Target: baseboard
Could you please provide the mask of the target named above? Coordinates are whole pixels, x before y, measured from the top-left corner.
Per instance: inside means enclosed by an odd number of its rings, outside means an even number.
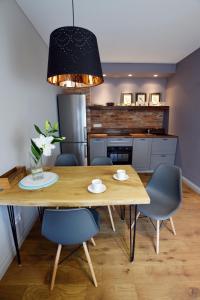
[[[8,254],[4,259],[0,266],[0,281],[6,272],[16,254],[14,247],[11,254],[11,250]],[[28,235],[34,224],[37,218],[37,216],[35,213],[28,223],[24,229],[21,235],[21,236],[18,237],[19,241],[19,247],[21,247],[21,246]]]
[[[199,194],[200,194],[200,187],[195,184],[191,181],[185,177],[183,175],[182,179],[184,183],[194,191]]]

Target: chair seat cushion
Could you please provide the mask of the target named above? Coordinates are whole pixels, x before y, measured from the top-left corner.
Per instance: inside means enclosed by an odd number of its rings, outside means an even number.
[[[168,219],[175,213],[179,206],[176,202],[171,199],[163,194],[158,192],[148,192],[149,196],[151,201],[150,204],[144,205],[138,205],[138,211],[144,215],[156,220],[164,220]]]

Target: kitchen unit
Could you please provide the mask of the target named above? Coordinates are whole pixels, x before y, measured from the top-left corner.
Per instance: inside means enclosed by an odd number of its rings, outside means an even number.
[[[168,164],[173,165],[175,161],[176,148],[177,142],[177,136],[165,135],[161,136],[152,134],[132,134],[133,137],[128,136],[118,137],[110,137],[104,134],[102,137],[94,138],[96,137],[89,137],[90,141],[90,161],[97,156],[109,156],[112,160],[114,164],[132,164],[134,168],[138,171],[143,172],[152,172],[159,164],[164,163]],[[131,150],[132,155],[129,154]]]

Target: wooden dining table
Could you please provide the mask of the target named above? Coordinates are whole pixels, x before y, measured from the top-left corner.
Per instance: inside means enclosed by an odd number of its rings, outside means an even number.
[[[131,165],[114,165],[112,166],[92,166],[52,167],[47,169],[48,171],[56,173],[59,177],[58,181],[54,185],[37,190],[23,190],[17,185],[8,190],[4,190],[0,192],[0,205],[6,205],[8,211],[11,228],[17,256],[18,264],[21,264],[21,260],[15,223],[14,206],[29,206],[38,207],[40,212],[41,212],[43,208],[52,207],[84,207],[107,206],[114,206],[118,205],[124,207],[129,205],[129,219],[130,241],[130,261],[134,262],[135,252],[136,225],[137,205],[150,203],[150,199],[137,173]],[[88,186],[94,178],[98,178],[102,180],[106,187],[105,192],[97,194],[91,193],[88,190]],[[117,169],[125,169],[129,177],[126,181],[115,180],[112,176],[116,173]],[[132,207],[135,206],[134,214],[134,218],[132,218]],[[131,229],[132,222],[134,219],[134,225]]]

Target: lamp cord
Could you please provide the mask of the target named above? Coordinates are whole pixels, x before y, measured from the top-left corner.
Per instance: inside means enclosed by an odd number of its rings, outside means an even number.
[[[74,1],[72,0],[72,8],[73,22],[73,27],[74,25]]]

